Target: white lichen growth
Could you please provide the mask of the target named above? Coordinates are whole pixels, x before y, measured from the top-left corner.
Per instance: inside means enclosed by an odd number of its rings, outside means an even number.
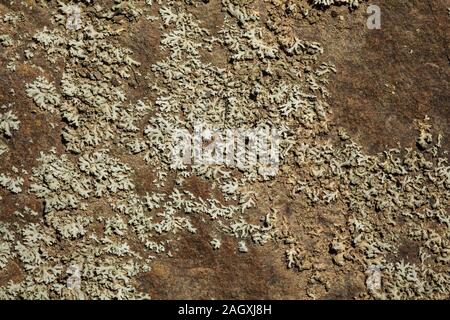
[[[1,139],[0,141],[0,156],[7,152],[8,151],[8,147]]]
[[[10,35],[8,34],[1,34],[0,37],[0,44],[4,46],[4,47],[8,47],[13,46],[13,41]]]
[[[37,106],[46,111],[53,113],[59,105],[60,101],[60,97],[55,88],[48,80],[43,77],[37,77],[34,82],[26,85],[26,92],[29,97],[33,99]]]
[[[4,134],[5,136],[10,137],[12,136],[12,131],[15,130],[19,130],[19,126],[20,122],[15,114],[10,110],[11,111],[9,111],[5,113],[0,113],[0,132]]]
[[[24,181],[24,179],[20,177],[16,177],[16,178],[10,176],[3,173],[0,173],[0,185],[10,191],[11,193],[16,194],[22,192],[22,188]]]
[[[216,250],[220,249],[221,245],[221,241],[219,239],[215,238],[214,239],[210,241],[210,243],[213,249]]]
[[[222,232],[209,242],[213,249],[219,249],[224,236],[231,236],[240,252],[249,252],[249,245],[263,245],[273,241],[285,247],[286,267],[300,272],[311,269],[309,284],[330,287],[321,271],[345,268],[351,263],[363,270],[368,266],[382,266],[383,284],[380,290],[367,292],[373,298],[447,298],[449,293],[448,265],[450,248],[448,243],[450,170],[446,158],[440,158],[442,138],[435,139],[429,119],[419,124],[418,151],[394,149],[368,156],[342,129],[336,142],[331,143],[329,93],[326,86],[336,69],[333,65],[320,61],[324,49],[321,44],[301,39],[285,31],[282,15],[264,23],[249,0],[245,6],[236,1],[222,0],[224,23],[214,37],[181,1],[157,1],[159,17],[151,21],[160,24],[162,58],[151,66],[144,81],[132,51],[119,45],[122,31],[115,19],[122,18],[133,26],[154,2],[116,1],[111,5],[90,7],[91,1],[77,2],[77,6],[90,14],[83,15],[83,23],[75,28],[67,28],[67,15],[74,11],[72,5],[48,3],[56,11],[53,25],[37,32],[24,52],[27,59],[44,56],[55,65],[63,64],[60,83],[55,84],[40,76],[26,86],[26,93],[39,108],[62,119],[63,149],[42,150],[30,177],[30,196],[42,201],[42,213],[25,207],[10,212],[18,225],[5,227],[0,222],[0,267],[4,268],[14,258],[24,277],[18,282],[10,282],[0,287],[0,299],[131,299],[148,297],[140,291],[139,278],[159,255],[176,256],[178,242],[187,233],[197,235],[200,223]],[[215,130],[224,131],[239,128],[280,128],[280,171],[277,175],[269,174],[263,165],[249,166],[241,159],[252,160],[252,155],[234,154],[232,161],[223,164],[195,163],[190,165],[172,162],[174,128],[194,130],[198,121],[208,129],[203,142],[212,140]],[[315,212],[343,211],[346,221],[329,227],[333,236],[324,247],[314,247],[322,230],[307,228],[308,222],[291,229],[288,215],[281,214],[273,199],[281,192],[285,203],[302,204],[302,219],[316,219]],[[396,261],[402,237],[414,240],[419,248],[419,261],[412,263]],[[0,131],[8,137],[20,123],[13,113],[7,112],[0,117]],[[15,193],[22,191],[24,179],[0,173],[0,185]],[[211,191],[194,195],[188,184],[197,180],[207,183]],[[338,4],[359,5],[355,0],[316,0],[313,4],[323,6]],[[226,66],[204,58],[211,54],[225,56]],[[267,207],[272,209],[261,218],[259,210]],[[391,228],[400,222],[403,227],[397,232]],[[131,87],[139,88],[129,95]],[[12,167],[15,176],[20,172]]]
[[[8,224],[1,222],[0,223],[0,269],[4,269],[8,263],[10,259],[14,257],[14,255],[12,252],[13,241],[15,240],[15,237]]]
[[[360,0],[312,0],[312,2],[314,5],[323,6],[327,7],[333,5],[345,4],[352,8],[358,7],[359,5]]]

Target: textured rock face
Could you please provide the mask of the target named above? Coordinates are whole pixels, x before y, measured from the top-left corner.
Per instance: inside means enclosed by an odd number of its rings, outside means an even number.
[[[331,299],[415,298],[442,299],[449,297],[450,168],[447,162],[449,145],[448,64],[448,13],[444,1],[379,2],[382,14],[380,31],[366,28],[366,2],[359,1],[222,1],[77,1],[70,6],[47,0],[29,4],[8,3],[0,5],[0,160],[0,299],[103,299],[164,298]],[[178,163],[172,156],[174,130],[181,129],[193,134],[198,123],[209,129],[201,138],[206,145],[218,137],[210,132],[258,128],[276,128],[280,132],[278,172],[272,176],[263,163],[248,166],[237,151],[233,164]]]

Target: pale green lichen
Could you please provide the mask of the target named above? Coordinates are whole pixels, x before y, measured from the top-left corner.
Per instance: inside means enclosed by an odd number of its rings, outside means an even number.
[[[24,181],[24,179],[20,177],[15,178],[11,176],[7,175],[3,173],[0,173],[0,185],[8,190],[12,193],[16,194],[22,192],[22,188]]]
[[[19,130],[19,126],[20,122],[15,114],[10,110],[11,111],[9,111],[5,113],[0,113],[0,132],[4,134],[5,136],[10,137],[11,137],[13,129],[14,130]]]
[[[329,6],[334,5],[345,4],[352,8],[358,7],[359,5],[360,0],[312,0],[311,2],[315,5],[328,7]]]
[[[60,96],[56,93],[56,89],[53,84],[51,84],[48,80],[43,77],[37,77],[34,82],[26,85],[26,92],[29,97],[33,99],[37,106],[38,106],[44,110],[52,113],[56,110],[55,108],[59,106],[60,100]]]
[[[5,47],[9,47],[13,46],[13,41],[10,35],[8,34],[1,34],[0,37],[0,44],[4,46]]]
[[[264,245],[272,241],[285,246],[286,267],[300,271],[310,271],[307,294],[315,298],[314,287],[330,290],[330,285],[323,273],[325,269],[344,268],[352,262],[362,270],[379,265],[383,283],[379,290],[367,290],[368,298],[446,298],[449,293],[447,265],[450,255],[448,240],[450,221],[448,216],[450,169],[441,151],[441,138],[435,138],[428,118],[419,124],[418,151],[394,149],[368,156],[342,129],[338,134],[340,142],[326,141],[331,135],[328,83],[336,67],[320,61],[324,49],[321,44],[287,35],[279,21],[262,22],[250,2],[222,0],[224,23],[214,35],[179,1],[157,1],[159,18],[149,20],[160,25],[162,58],[150,67],[144,83],[138,83],[136,75],[143,68],[131,50],[119,45],[121,32],[114,20],[117,16],[133,24],[148,13],[153,2],[116,1],[110,6],[91,5],[89,1],[76,2],[83,15],[80,28],[66,29],[66,20],[72,9],[65,4],[50,2],[54,25],[37,32],[24,53],[27,59],[44,56],[52,63],[61,62],[63,66],[60,84],[40,76],[25,86],[26,93],[39,108],[63,120],[63,150],[42,150],[30,178],[29,195],[42,201],[43,209],[37,212],[26,207],[13,210],[17,224],[12,226],[0,224],[0,267],[5,268],[12,259],[19,265],[23,277],[18,283],[10,282],[0,288],[0,299],[124,299],[145,298],[138,279],[160,255],[176,256],[178,242],[185,233],[197,234],[200,227],[211,226],[222,234],[209,242],[213,249],[219,249],[225,235],[235,239],[239,253],[250,252],[249,245]],[[172,162],[172,133],[177,128],[193,131],[198,121],[211,131],[239,128],[279,128],[281,169],[276,177],[266,173],[264,166],[191,164]],[[321,230],[292,229],[271,195],[277,186],[290,201],[305,204],[305,210],[337,208],[345,212],[345,221],[327,247],[312,250],[309,245]],[[413,239],[419,248],[419,261],[413,264],[389,260],[398,253],[402,237]],[[0,184],[14,193],[21,192],[25,179],[0,173]],[[188,181],[193,178],[208,182],[212,189],[209,195],[195,195],[186,189]],[[18,119],[10,112],[1,117],[0,129],[7,137],[18,128]],[[227,56],[226,67],[206,61],[205,56],[211,53]],[[151,188],[143,188],[137,176],[142,169],[152,175]],[[127,94],[132,86],[145,86],[152,92],[136,96]],[[331,1],[313,1],[324,6],[341,3],[356,6],[358,1]],[[258,211],[266,200],[272,210],[260,217]],[[390,230],[401,221],[405,224],[399,233]],[[260,194],[265,191],[270,195],[266,199]]]

